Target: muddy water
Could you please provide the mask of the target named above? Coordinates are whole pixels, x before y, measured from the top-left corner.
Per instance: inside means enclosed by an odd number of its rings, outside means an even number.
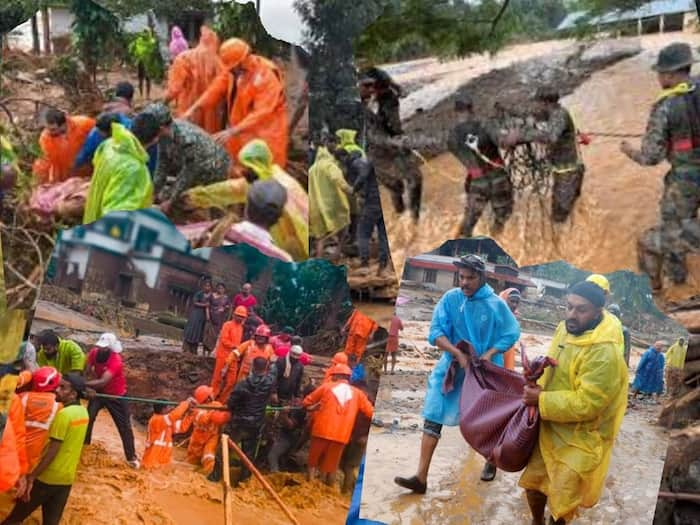
[[[663,175],[668,167],[643,168],[627,159],[619,150],[620,139],[593,137],[593,142],[582,149],[587,170],[581,196],[569,221],[554,226],[549,219],[550,198],[524,194],[517,196],[513,216],[500,234],[490,231],[491,211],[489,207],[476,228],[475,235],[491,235],[521,266],[563,259],[578,267],[602,273],[623,269],[637,269],[635,242],[640,233],[657,222]],[[681,40],[697,43],[697,36],[674,34],[642,38],[643,53],[595,74],[562,102],[572,111],[582,131],[621,133],[640,133],[644,132],[648,111],[660,89],[650,68],[660,48],[672,41]],[[401,276],[405,257],[434,249],[444,241],[457,236],[466,201],[463,189],[464,168],[452,155],[445,154],[432,160],[424,169],[423,214],[417,228],[407,216],[398,216],[393,212],[388,193],[382,194],[394,265]],[[537,56],[544,51],[536,46],[522,46],[516,50],[525,58]],[[467,61],[461,61],[464,68],[462,83],[468,82],[473,76]],[[481,71],[482,58],[477,57],[477,70]],[[454,91],[453,81],[448,85]]]
[[[429,348],[425,339],[428,323],[424,321],[426,308],[414,304],[401,307],[397,311],[405,320],[401,341],[407,348],[400,353],[396,375],[383,375],[376,405],[376,417],[384,423],[383,428],[373,428],[368,444],[361,516],[391,524],[417,525],[431,523],[462,524],[529,523],[529,511],[522,491],[517,485],[520,474],[499,472],[494,483],[484,483],[479,479],[484,460],[467,445],[457,428],[445,428],[431,467],[428,493],[423,496],[410,495],[392,483],[395,475],[412,476],[417,465],[422,424],[421,413],[427,376],[439,354]],[[667,444],[667,432],[654,425],[660,407],[641,405],[628,410],[613,453],[613,458],[601,500],[594,508],[583,511],[574,524],[634,524],[651,522]],[[523,340],[531,357],[545,353],[552,338],[548,335],[525,333]],[[644,349],[634,348],[631,359],[631,369],[635,367]]]

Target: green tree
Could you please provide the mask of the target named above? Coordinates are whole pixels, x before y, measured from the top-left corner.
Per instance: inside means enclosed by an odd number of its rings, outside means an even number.
[[[77,51],[94,83],[96,79],[97,70],[99,65],[110,61],[110,57],[114,56],[116,50],[123,45],[118,18],[109,10],[90,0],[71,0],[70,9],[75,18],[72,25]]]
[[[288,56],[290,48],[289,44],[273,37],[268,33],[261,21],[252,2],[246,3],[230,2],[217,5],[217,21],[214,28],[222,40],[234,37],[242,38],[251,44],[256,53],[266,56]]]
[[[30,19],[36,13],[39,8],[40,0],[4,0],[0,5],[0,36],[4,39],[7,34],[15,28]]]

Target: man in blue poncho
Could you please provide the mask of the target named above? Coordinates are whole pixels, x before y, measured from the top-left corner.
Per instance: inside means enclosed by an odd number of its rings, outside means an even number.
[[[396,484],[423,495],[427,487],[427,476],[431,460],[441,434],[442,425],[457,426],[459,422],[459,411],[461,388],[465,376],[464,370],[468,365],[468,357],[455,346],[462,340],[471,343],[479,357],[500,366],[504,364],[503,354],[518,341],[520,334],[519,326],[505,301],[499,298],[487,283],[485,262],[477,255],[465,255],[453,264],[458,268],[460,287],[445,293],[434,310],[428,341],[444,352],[429,377],[423,410],[424,424],[419,464],[417,474],[410,478],[395,477]],[[443,383],[450,366],[456,358],[460,366],[451,391],[443,393]],[[496,467],[487,463],[482,474],[482,480],[489,481],[495,479]]]
[[[664,385],[664,367],[665,359],[663,354],[665,347],[664,342],[658,341],[644,353],[637,367],[635,378],[632,388],[634,399],[640,393],[657,397],[663,393]]]

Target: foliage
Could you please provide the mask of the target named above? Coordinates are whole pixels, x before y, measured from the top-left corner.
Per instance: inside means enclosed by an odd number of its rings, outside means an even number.
[[[347,313],[352,308],[344,267],[335,266],[324,260],[314,259],[297,264],[275,263],[272,283],[267,293],[261,315],[268,323],[293,327],[296,333],[303,336],[313,335],[326,326],[337,327],[343,314]]]
[[[4,35],[8,33],[18,26],[25,22],[37,12],[40,4],[39,0],[3,0],[0,6],[0,35]]]
[[[144,13],[150,9],[153,9],[156,15],[164,18],[170,22],[182,17],[183,13],[192,12],[201,12],[207,14],[213,13],[213,2],[210,0],[172,0],[157,2],[150,0],[98,0],[99,4],[110,10],[118,16],[122,18],[126,18]]]
[[[128,46],[129,57],[134,66],[138,66],[139,63],[142,63],[147,76],[152,80],[159,81],[163,79],[165,73],[165,69],[162,57],[159,50],[158,41],[150,29],[145,30],[133,36]]]
[[[72,26],[77,50],[87,70],[95,80],[98,65],[108,62],[119,48],[122,42],[120,34],[119,22],[115,15],[91,0],[71,0],[70,9],[75,18]]]
[[[255,52],[264,56],[287,56],[289,52],[289,45],[270,36],[261,21],[257,13],[253,1],[243,4],[235,2],[217,4],[217,21],[214,28],[222,41],[229,38],[236,37],[244,39],[254,48]]]

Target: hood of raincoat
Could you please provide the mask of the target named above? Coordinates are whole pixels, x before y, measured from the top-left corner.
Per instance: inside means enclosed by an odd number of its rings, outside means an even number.
[[[357,131],[349,129],[340,129],[336,131],[336,135],[340,141],[339,149],[343,149],[349,153],[360,152],[364,157],[365,153],[364,151],[360,146],[356,144],[355,140],[357,135]]]
[[[189,48],[189,45],[183,34],[181,29],[177,26],[174,26],[171,32],[171,40],[169,45],[169,49],[171,54],[173,58]]]
[[[254,171],[261,181],[272,179],[274,173],[273,164],[272,152],[264,141],[260,139],[256,139],[251,141],[242,148],[239,153],[239,160],[242,165]]]
[[[577,336],[567,333],[564,339],[564,344],[569,344],[582,347],[605,343],[619,344],[621,330],[619,325],[612,319],[613,316],[604,312],[602,321],[594,329]]]
[[[202,26],[200,30],[201,36],[200,34],[199,46],[209,49],[217,53],[220,44],[220,40],[217,34],[207,26]]]
[[[112,123],[112,143],[116,152],[129,155],[147,164],[149,158],[148,154],[138,139],[123,125],[119,123]]]

